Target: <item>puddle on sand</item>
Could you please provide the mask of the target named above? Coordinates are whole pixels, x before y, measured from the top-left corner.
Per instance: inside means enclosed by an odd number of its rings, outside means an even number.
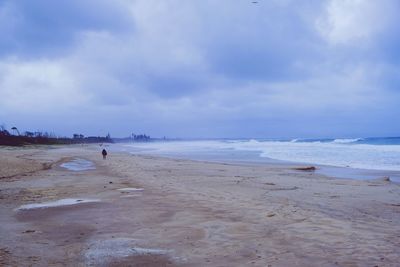
[[[159,249],[155,249],[136,247],[137,243],[137,240],[128,238],[114,238],[107,240],[98,240],[90,244],[88,249],[85,255],[88,265],[93,265],[97,266],[102,264],[106,266],[110,262],[115,259],[127,257],[131,256],[148,255],[166,255],[171,251]]]
[[[72,171],[78,171],[91,170],[96,169],[94,163],[90,161],[83,159],[77,158],[67,162],[66,162],[60,165],[62,167]]]
[[[133,192],[142,191],[145,189],[141,188],[121,188],[116,190],[119,190],[117,191],[126,192]]]
[[[66,199],[61,199],[56,201],[50,202],[39,203],[35,203],[23,205],[16,209],[17,210],[26,210],[42,208],[49,208],[62,206],[66,206],[79,204],[96,202],[100,202],[102,200],[96,199],[73,199],[70,198]]]

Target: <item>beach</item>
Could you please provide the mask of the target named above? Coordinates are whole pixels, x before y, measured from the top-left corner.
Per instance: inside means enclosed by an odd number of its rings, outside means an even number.
[[[0,266],[11,266],[400,266],[400,185],[386,179],[362,180],[339,179],[314,172],[294,169],[303,165],[222,163],[113,152],[103,161],[99,145],[49,146],[25,148],[0,148]]]

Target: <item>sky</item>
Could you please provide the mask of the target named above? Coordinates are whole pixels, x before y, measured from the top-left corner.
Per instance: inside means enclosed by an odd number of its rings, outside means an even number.
[[[61,136],[70,136],[74,133],[120,137],[128,136],[132,133],[145,133],[155,137],[204,138],[294,138],[400,136],[400,0],[258,0],[257,4],[250,0],[39,0],[0,0],[0,123],[9,129],[14,126],[21,131],[49,131]]]

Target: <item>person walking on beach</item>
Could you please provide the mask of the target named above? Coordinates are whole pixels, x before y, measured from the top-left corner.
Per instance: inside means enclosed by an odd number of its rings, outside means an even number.
[[[103,158],[105,161],[107,154],[107,152],[104,148],[102,151]]]

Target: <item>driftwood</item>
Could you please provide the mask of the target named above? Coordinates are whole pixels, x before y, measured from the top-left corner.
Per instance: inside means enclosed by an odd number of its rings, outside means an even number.
[[[294,170],[305,171],[315,171],[316,169],[316,167],[314,166],[307,166],[305,167],[299,167],[293,168]]]

